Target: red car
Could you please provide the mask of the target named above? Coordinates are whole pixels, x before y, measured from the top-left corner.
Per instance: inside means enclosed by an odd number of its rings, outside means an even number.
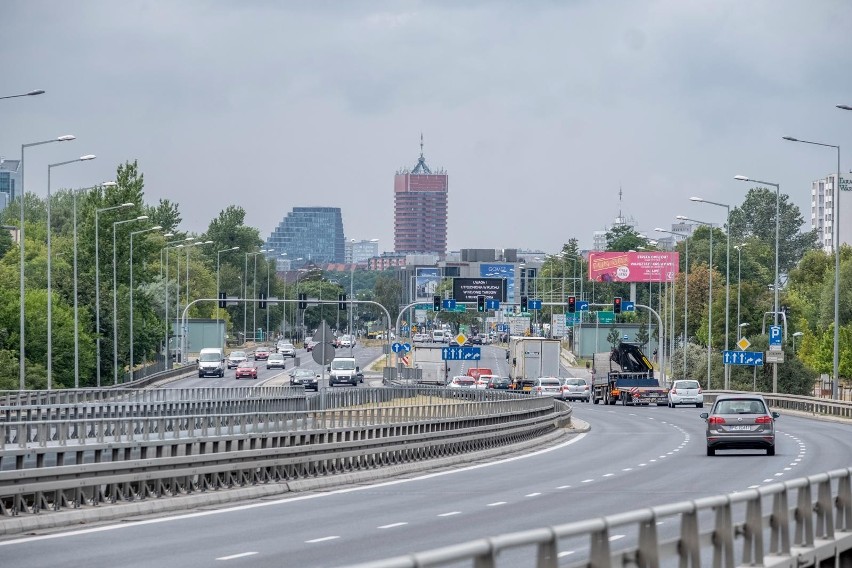
[[[265,347],[259,347],[255,349],[253,356],[255,360],[267,360],[271,351]]]
[[[235,374],[235,379],[239,379],[245,377],[253,379],[257,379],[258,373],[256,364],[252,361],[244,361],[239,364],[236,369]]]

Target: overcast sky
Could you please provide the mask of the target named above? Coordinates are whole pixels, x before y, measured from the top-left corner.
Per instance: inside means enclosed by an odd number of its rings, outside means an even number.
[[[257,1],[76,1],[4,0],[0,96],[44,88],[46,95],[0,101],[0,155],[18,159],[21,144],[72,133],[77,141],[28,149],[26,190],[46,194],[46,165],[93,152],[98,160],[53,169],[53,187],[81,187],[113,178],[117,164],[137,158],[144,174],[149,204],[165,197],[180,204],[186,230],[201,232],[226,205],[240,204],[264,240],[294,206],[341,206],[346,238],[380,239],[380,251],[393,249],[393,176],[397,169],[416,165],[421,130],[428,165],[449,172],[449,248],[539,248],[553,253],[572,236],[590,248],[593,231],[608,228],[621,207],[642,232],[670,226],[676,214],[723,223],[725,209],[689,202],[691,194],[737,206],[751,185],[732,180],[736,173],[779,183],[810,221],[810,182],[836,169],[832,150],[781,141],[784,134],[848,147],[841,169],[851,169],[852,113],[834,109],[836,103],[852,104],[852,3],[845,0],[614,1]]]

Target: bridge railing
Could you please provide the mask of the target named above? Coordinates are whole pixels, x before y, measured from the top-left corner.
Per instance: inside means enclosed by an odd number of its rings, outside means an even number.
[[[703,498],[582,521],[507,534],[387,559],[359,564],[351,568],[428,568],[454,565],[487,568],[522,565],[550,568],[558,566],[608,568],[612,567],[709,566],[732,568],[736,566],[766,566],[792,568],[830,566],[850,566],[852,558],[852,467],[730,494]],[[631,541],[616,550],[611,540],[616,531],[631,533]],[[657,528],[660,524],[680,527],[678,535],[661,539]],[[569,554],[570,563],[560,559]]]

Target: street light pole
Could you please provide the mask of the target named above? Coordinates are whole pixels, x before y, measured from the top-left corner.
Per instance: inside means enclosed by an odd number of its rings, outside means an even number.
[[[738,326],[742,325],[741,324],[740,319],[741,315],[740,311],[741,305],[741,255],[742,247],[746,246],[746,243],[735,246],[735,248],[738,252],[738,258],[737,273],[738,277],[737,296],[737,318]],[[738,342],[740,338],[738,333]]]
[[[72,135],[64,135],[53,139],[31,143],[21,144],[21,159],[20,163],[21,171],[20,209],[19,246],[20,289],[19,322],[19,390],[25,390],[25,201],[24,168],[25,148],[57,142],[72,141],[76,137]],[[41,94],[40,92],[32,91],[31,94]],[[28,93],[23,96],[31,95]]]
[[[729,339],[730,285],[730,238],[731,234],[730,219],[730,205],[711,201],[698,197],[690,197],[692,201],[709,204],[726,208],[726,231],[727,235],[726,258],[726,289],[725,312],[725,350],[729,350]],[[730,364],[724,364],[724,389],[728,391],[730,380]]]
[[[217,292],[217,298],[221,294],[220,281],[220,255],[225,252],[239,250],[239,246],[236,246],[218,251],[217,252],[217,270],[216,274],[217,278],[216,284]],[[217,305],[217,332],[218,334],[219,319],[219,308]],[[224,339],[224,333],[223,335],[223,341]]]
[[[826,147],[835,148],[837,153],[837,167],[833,201],[832,223],[833,227],[833,243],[835,265],[834,286],[834,319],[833,342],[833,367],[832,398],[839,399],[839,329],[840,325],[839,314],[839,292],[840,270],[840,195],[841,191],[840,162],[840,146],[802,140],[789,137],[782,137],[786,140]],[[852,110],[852,106],[844,105],[835,105],[841,110]]]
[[[688,290],[689,268],[689,237],[684,235],[685,255],[684,282],[684,323],[683,346],[683,377],[686,378],[687,374],[686,350],[688,341]],[[671,234],[676,237],[682,234],[663,229],[658,227],[654,231]],[[674,328],[673,323],[671,328]],[[650,305],[650,296],[649,303]]]
[[[116,266],[117,262],[116,247],[116,229],[118,225],[148,219],[148,215],[143,215],[135,218],[113,222],[113,315],[113,365],[114,385],[118,385],[118,332],[117,303],[117,277]]]
[[[77,197],[78,191],[72,192],[73,210],[73,283],[74,305],[74,366],[75,388],[79,388],[79,319],[78,296],[78,260]],[[116,185],[115,182],[103,182],[98,188],[112,187]],[[96,370],[98,387],[100,387],[100,366]],[[97,271],[96,269],[96,291],[97,289]],[[117,208],[124,207],[125,204],[115,207]],[[98,365],[100,361],[98,350]],[[96,224],[97,222],[97,210],[96,208]]]
[[[765,185],[774,186],[776,190],[776,201],[775,252],[774,298],[773,316],[774,326],[778,326],[779,294],[779,257],[780,235],[780,184],[751,179],[746,176],[738,175],[733,178],[739,181],[748,181],[759,184]],[[773,393],[777,393],[777,379],[778,363],[773,363]]]
[[[162,229],[162,226],[157,225],[143,230],[131,232],[130,237],[129,262],[129,353],[130,357],[129,361],[130,373],[130,380],[134,380],[134,370],[135,366],[134,351],[134,335],[133,331],[134,325],[134,292],[133,265],[133,239],[134,235],[145,233]]]
[[[713,262],[712,258],[713,242],[713,224],[688,218],[681,215],[675,216],[679,220],[691,221],[708,227],[710,232],[709,247],[709,262],[708,266],[709,278],[708,322],[707,367],[707,390],[711,389],[711,372],[712,338],[712,303],[713,291],[712,287],[713,273]]]
[[[47,390],[51,390],[52,386],[52,283],[51,274],[52,270],[51,239],[51,172],[52,168],[73,163],[92,160],[97,156],[94,155],[85,155],[73,160],[69,160],[48,165],[47,201],[46,206],[47,228],[47,237],[46,241],[47,247],[47,345],[46,354],[47,360],[46,364]]]

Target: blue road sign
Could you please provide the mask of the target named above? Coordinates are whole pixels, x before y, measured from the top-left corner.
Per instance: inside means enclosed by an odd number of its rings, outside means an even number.
[[[622,311],[627,312],[635,312],[635,303],[630,301],[623,301],[622,304]]]
[[[585,301],[576,301],[576,310],[579,311],[589,311],[589,302]]]
[[[758,366],[763,366],[764,354],[761,352],[739,351],[723,351],[723,363],[731,365]]]
[[[500,332],[505,332],[509,331],[509,327],[508,324],[497,324],[497,331]]]
[[[442,360],[481,360],[481,348],[477,347],[446,347],[442,349]]]
[[[529,299],[528,302],[528,310],[541,310],[542,308],[542,300],[538,299]]]
[[[769,329],[769,345],[776,345],[780,346],[782,343],[782,326],[778,325],[772,325]]]
[[[500,304],[499,300],[493,299],[486,299],[486,309],[489,310],[499,310],[500,308]]]
[[[456,306],[456,300],[454,299],[445,299],[442,301],[442,305],[443,309],[448,310],[455,310]]]
[[[396,342],[392,344],[391,348],[394,353],[398,353],[404,349],[403,344],[398,342]]]
[[[402,350],[406,352],[410,352],[412,350],[412,346],[411,344],[406,342],[407,343],[402,344]]]

